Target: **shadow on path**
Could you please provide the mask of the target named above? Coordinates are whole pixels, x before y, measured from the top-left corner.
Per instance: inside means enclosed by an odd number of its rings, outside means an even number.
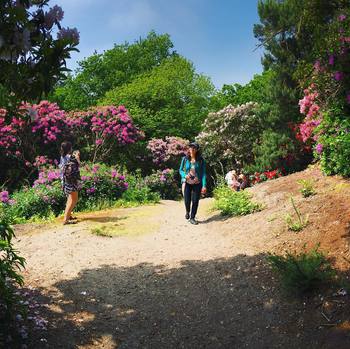
[[[118,267],[107,265],[97,269],[86,269],[81,271],[77,278],[62,281],[55,284],[59,294],[52,293],[50,297],[54,301],[46,316],[50,319],[50,326],[46,337],[48,341],[47,346],[40,342],[40,338],[34,338],[29,348],[99,348],[142,349],[202,348],[350,348],[350,340],[346,329],[336,331],[332,328],[324,327],[320,330],[319,325],[326,322],[311,299],[294,300],[282,297],[266,263],[264,253],[254,256],[239,255],[232,258],[206,261],[184,261],[179,268],[168,269],[161,265],[141,264],[130,267]],[[346,319],[343,315],[343,320],[350,320],[349,308]],[[328,337],[332,343],[325,344]]]

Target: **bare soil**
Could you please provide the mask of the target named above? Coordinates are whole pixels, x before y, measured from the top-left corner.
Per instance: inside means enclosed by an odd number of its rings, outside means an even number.
[[[302,298],[286,295],[266,262],[267,253],[299,250],[306,244],[307,250],[320,243],[320,249],[328,252],[343,279],[349,278],[350,256],[349,244],[350,228],[350,182],[337,177],[326,177],[315,167],[302,172],[260,184],[251,189],[255,199],[265,205],[264,210],[251,215],[227,219],[210,210],[212,199],[201,200],[198,218],[201,223],[194,227],[185,220],[183,202],[163,201],[159,205],[126,209],[117,209],[78,215],[80,224],[62,227],[58,222],[42,225],[22,225],[16,227],[17,237],[16,246],[27,260],[27,268],[24,274],[27,286],[35,287],[38,296],[45,305],[44,312],[49,322],[48,331],[32,333],[31,348],[168,348],[350,348],[350,317],[349,296],[333,295],[334,291],[326,289],[319,294],[308,295]],[[293,195],[302,214],[309,214],[309,224],[300,234],[288,231],[284,218],[287,213],[293,213],[289,195]],[[316,184],[317,194],[306,199],[301,197],[297,179],[312,178]],[[113,237],[95,235],[105,231]]]

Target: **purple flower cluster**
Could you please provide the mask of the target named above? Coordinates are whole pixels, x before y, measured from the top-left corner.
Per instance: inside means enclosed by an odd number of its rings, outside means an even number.
[[[57,34],[57,39],[62,40],[66,40],[70,42],[75,45],[79,43],[80,37],[79,33],[77,29],[78,28],[61,28]]]
[[[10,198],[9,196],[9,192],[7,191],[1,191],[0,194],[0,202],[4,203],[6,203],[4,204],[9,203]]]
[[[49,30],[52,28],[55,23],[58,23],[63,20],[64,12],[60,6],[56,5],[52,8],[50,8],[48,12],[46,12],[44,16],[45,26],[46,29]]]
[[[153,162],[157,165],[165,164],[172,158],[177,158],[186,154],[188,147],[188,141],[178,137],[166,137],[165,140],[161,139],[152,139],[148,142],[147,149],[152,153]]]
[[[36,187],[40,185],[46,185],[50,184],[55,181],[60,179],[61,177],[60,170],[56,169],[51,169],[47,170],[45,169],[41,171],[40,170],[38,177],[38,179],[34,181],[33,187]]]

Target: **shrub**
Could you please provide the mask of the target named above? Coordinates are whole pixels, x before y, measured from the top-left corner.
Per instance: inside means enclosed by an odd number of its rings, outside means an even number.
[[[161,190],[164,196],[169,196],[174,195],[174,184],[172,172],[163,175],[166,179],[166,183],[159,187],[155,186],[150,188],[140,174],[140,173],[124,175],[115,168],[102,164],[87,164],[81,168],[81,189],[79,193],[79,200],[75,211],[91,210],[111,207],[117,205],[143,204],[151,202],[158,202],[160,198],[160,194],[152,190]],[[66,201],[66,197],[62,191],[59,170],[50,167],[44,169],[39,173],[39,177],[34,183],[33,187],[26,187],[10,196],[7,191],[0,192],[0,200],[9,219],[14,223],[19,223],[31,220],[54,217],[62,213],[64,209]]]
[[[189,142],[179,137],[165,137],[165,140],[161,139],[152,139],[148,142],[147,149],[152,153],[152,159],[153,163],[162,168],[167,167],[174,167],[178,166],[179,158],[185,155],[187,151]]]
[[[203,131],[198,135],[197,140],[203,147],[203,154],[209,165],[217,168],[222,171],[222,167],[233,167],[240,169],[248,164],[252,163],[253,159],[252,149],[255,142],[260,131],[260,125],[259,120],[256,115],[257,107],[257,103],[250,102],[239,106],[234,106],[230,105],[223,109],[215,113],[209,113],[203,125]]]
[[[160,198],[159,193],[153,192],[151,190],[146,184],[139,171],[134,174],[127,176],[128,186],[128,190],[125,191],[122,196],[122,200],[126,202],[136,202],[141,204],[154,203],[159,202]]]
[[[303,197],[305,198],[316,194],[316,191],[314,187],[314,182],[311,180],[306,179],[304,180],[302,179],[297,182],[301,185],[301,187],[300,191]]]
[[[4,318],[8,321],[11,316],[13,316],[13,308],[16,304],[17,298],[15,291],[16,286],[23,286],[23,277],[18,273],[20,269],[25,268],[25,259],[19,256],[17,251],[13,248],[12,240],[15,236],[14,232],[10,226],[1,207],[0,208],[1,212],[0,213],[0,323]]]
[[[147,186],[154,192],[158,192],[162,199],[177,199],[180,195],[180,191],[179,186],[175,177],[175,171],[171,169],[164,169],[166,170],[154,172],[152,175],[145,177],[144,181]]]
[[[287,214],[286,218],[286,222],[289,230],[296,232],[298,232],[302,230],[303,228],[307,226],[308,222],[308,217],[304,218],[302,216],[299,210],[296,206],[293,198],[291,196],[291,202],[297,218],[294,217],[289,214]]]
[[[282,285],[287,291],[294,292],[299,294],[315,290],[324,284],[332,280],[335,274],[330,262],[322,252],[318,251],[318,247],[308,252],[304,251],[298,254],[296,253],[288,253],[284,256],[274,254],[268,255],[268,261],[274,271],[280,278]]]
[[[234,216],[244,215],[259,211],[262,209],[262,205],[251,200],[251,194],[246,191],[240,191],[236,192],[226,186],[220,186],[214,190],[215,203],[215,207],[220,210],[223,215]]]
[[[4,109],[0,109],[0,152],[5,155],[1,158],[0,168],[7,168],[0,171],[0,175],[6,178],[10,183],[22,180],[20,174],[25,173],[27,178],[37,171],[38,159],[45,159],[45,162],[53,164],[57,155],[57,143],[69,139],[76,139],[75,147],[81,150],[83,158],[95,162],[118,158],[120,150],[142,138],[143,134],[135,126],[126,109],[122,106],[117,107],[111,106],[93,108],[87,111],[66,113],[55,104],[46,101],[42,101],[38,104],[31,105],[27,103],[21,105],[16,115],[11,115]],[[13,169],[17,170],[16,176],[8,176]]]

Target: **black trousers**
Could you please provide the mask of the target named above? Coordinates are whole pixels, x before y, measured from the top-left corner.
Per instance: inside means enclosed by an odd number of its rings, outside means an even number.
[[[190,218],[194,219],[196,215],[198,208],[201,192],[202,187],[201,184],[187,184],[186,182],[184,192],[184,198],[186,210],[186,212],[190,213],[191,211]],[[192,202],[192,206],[191,208],[191,204]]]

